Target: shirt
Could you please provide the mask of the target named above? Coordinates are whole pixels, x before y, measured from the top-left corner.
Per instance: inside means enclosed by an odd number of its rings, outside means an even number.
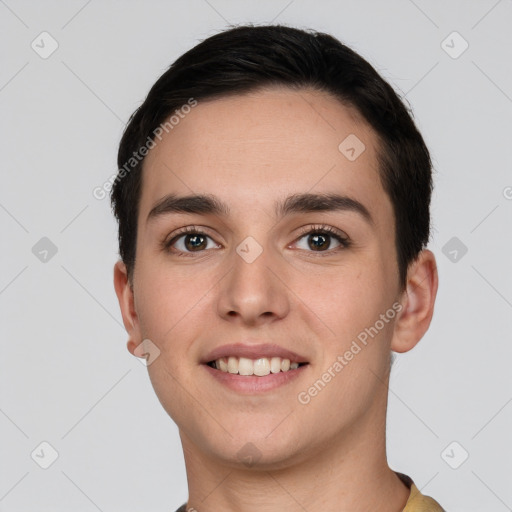
[[[412,479],[408,476],[399,472],[395,472],[402,481],[410,490],[410,494],[403,512],[446,512],[434,499],[428,496],[424,496],[416,487]]]
[[[402,512],[446,512],[433,498],[423,495],[418,489],[411,478],[404,474],[396,472],[397,475],[410,490],[410,494],[405,507]],[[187,512],[186,503],[179,508],[175,512]]]

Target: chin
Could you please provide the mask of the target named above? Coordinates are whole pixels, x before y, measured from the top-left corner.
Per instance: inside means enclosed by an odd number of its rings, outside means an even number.
[[[214,440],[210,437],[204,439],[204,444],[199,442],[196,446],[202,445],[199,449],[203,452],[208,452],[211,459],[238,470],[245,469],[255,471],[264,471],[284,469],[293,465],[304,458],[304,447],[288,434],[272,437],[251,436],[247,431],[231,437]],[[266,435],[268,436],[268,429]]]

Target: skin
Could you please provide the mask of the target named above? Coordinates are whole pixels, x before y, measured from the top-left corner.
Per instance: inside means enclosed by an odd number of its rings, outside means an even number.
[[[409,268],[406,289],[399,287],[393,207],[379,180],[376,135],[357,113],[324,92],[272,88],[233,97],[200,102],[145,158],[139,215],[136,260],[133,283],[128,282],[125,265],[120,261],[114,266],[114,282],[129,340],[127,346],[132,355],[143,339],[150,339],[161,352],[147,370],[161,404],[178,426],[183,446],[189,485],[188,507],[201,511],[365,511],[373,509],[394,512],[403,510],[410,492],[386,463],[385,428],[390,351],[410,351],[426,332],[431,321],[438,284],[434,254],[425,249]],[[249,339],[257,343],[275,343],[305,356],[309,363],[299,378],[270,392],[251,395],[236,393],[217,382],[199,362],[212,348]],[[373,225],[355,211],[304,212],[276,218],[273,204],[293,193],[342,193],[362,203],[372,215]],[[298,394],[306,390],[348,349],[357,335],[375,323],[396,301],[403,309],[307,404],[298,403]],[[147,215],[160,198],[171,192],[180,195],[213,194],[230,206],[230,216],[171,213],[146,222]],[[178,257],[179,249],[186,250],[184,237],[172,248],[162,249],[160,242],[186,226],[199,226],[209,236],[207,249]],[[347,235],[353,244],[343,248],[333,237],[326,251],[314,251],[300,228],[320,225],[329,225]],[[355,161],[349,161],[337,147],[350,134],[355,134],[367,147]],[[252,236],[264,250],[254,262],[248,264],[235,250],[247,236]],[[248,443],[255,445],[259,458],[249,467],[239,460],[238,452]]]

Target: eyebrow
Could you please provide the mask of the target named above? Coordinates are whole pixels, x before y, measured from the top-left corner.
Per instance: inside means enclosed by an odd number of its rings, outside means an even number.
[[[275,205],[275,214],[278,219],[296,213],[303,213],[337,211],[350,211],[358,214],[368,223],[374,226],[374,221],[368,209],[360,202],[345,195],[333,194],[321,194],[304,193],[290,195],[283,201],[278,201]],[[210,214],[225,217],[229,216],[230,212],[229,206],[213,195],[207,194],[180,196],[169,194],[160,199],[153,207],[149,213],[146,222],[171,213],[198,214]]]

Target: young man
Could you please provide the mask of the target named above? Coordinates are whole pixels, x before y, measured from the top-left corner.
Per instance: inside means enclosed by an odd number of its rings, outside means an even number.
[[[364,59],[329,35],[278,26],[241,26],[210,37],[179,58],[154,85],[144,103],[133,115],[122,138],[118,155],[119,173],[112,188],[112,205],[119,224],[120,261],[114,265],[114,282],[132,354],[146,357],[150,379],[161,404],[179,428],[187,470],[189,499],[178,511],[195,510],[199,512],[326,511],[435,512],[444,510],[431,498],[422,495],[409,477],[389,469],[386,457],[385,424],[391,353],[412,350],[430,326],[438,283],[434,255],[428,250],[431,165],[428,151],[407,110],[393,90]]]

